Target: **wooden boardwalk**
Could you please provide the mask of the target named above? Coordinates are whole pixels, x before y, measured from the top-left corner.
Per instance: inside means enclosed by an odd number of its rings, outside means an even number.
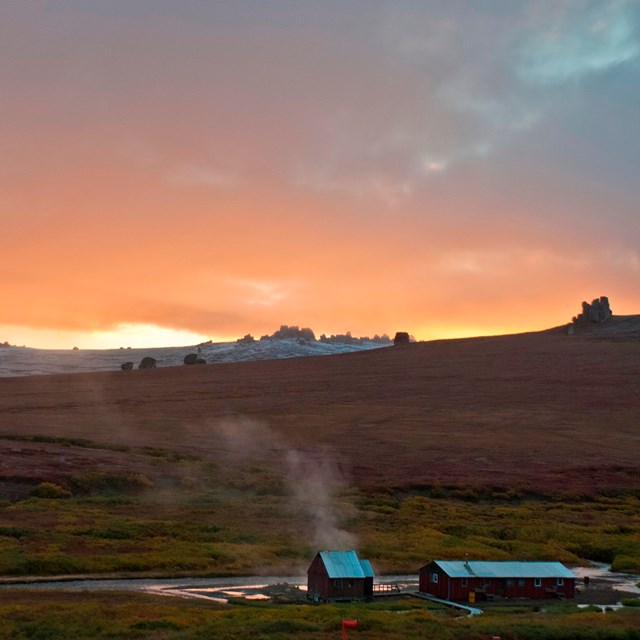
[[[466,612],[468,616],[472,616],[479,615],[483,613],[482,609],[474,607],[457,602],[450,601],[438,598],[428,594],[420,592],[410,592],[410,595],[419,598],[460,609]]]

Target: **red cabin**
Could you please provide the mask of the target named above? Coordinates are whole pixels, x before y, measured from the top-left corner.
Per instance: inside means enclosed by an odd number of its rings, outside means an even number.
[[[464,561],[445,561],[439,560],[431,562],[420,569],[419,582],[419,591],[446,600],[455,601],[482,600],[491,599],[495,597],[540,599],[551,598],[575,598],[575,574],[558,562]]]
[[[307,597],[315,601],[359,600],[373,597],[373,581],[374,575],[371,565],[368,560],[360,560],[354,550],[350,551],[322,551],[317,554],[307,571],[308,577],[308,588]]]

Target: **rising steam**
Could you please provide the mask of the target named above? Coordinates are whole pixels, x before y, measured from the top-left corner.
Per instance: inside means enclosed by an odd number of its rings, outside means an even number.
[[[311,525],[310,540],[317,549],[355,549],[357,537],[341,527],[344,515],[336,504],[336,497],[341,489],[346,486],[345,478],[328,450],[311,453],[295,448],[280,434],[264,423],[246,418],[233,418],[214,423],[213,427],[216,434],[224,443],[228,459],[232,463],[267,461],[275,463],[284,480],[294,509],[308,518]]]

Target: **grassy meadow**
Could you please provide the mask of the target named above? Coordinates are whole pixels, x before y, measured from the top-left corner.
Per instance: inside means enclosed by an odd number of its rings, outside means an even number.
[[[353,639],[408,640],[430,638],[441,640],[487,640],[498,633],[504,640],[637,640],[640,636],[640,609],[629,608],[603,613],[588,609],[582,610],[563,604],[552,604],[544,608],[524,605],[507,609],[488,609],[482,616],[466,618],[455,615],[449,610],[409,597],[370,603],[324,605],[233,602],[228,605],[131,593],[98,593],[80,594],[68,592],[0,590],[0,637],[10,640],[58,640],[64,638],[79,640],[199,640],[211,637],[226,640],[259,639],[280,640],[303,638],[320,640],[340,638],[342,619],[358,619],[358,629],[350,631],[348,637]]]
[[[4,576],[35,576],[85,574],[204,575],[302,575],[318,549],[355,546],[362,556],[370,559],[378,573],[413,573],[433,558],[454,558],[556,560],[575,565],[589,559],[613,564],[614,570],[640,572],[640,497],[633,492],[610,492],[576,499],[565,496],[528,495],[498,487],[485,491],[442,486],[368,491],[343,485],[320,486],[316,480],[301,477],[294,484],[281,467],[247,461],[223,468],[204,460],[171,458],[171,453],[154,450],[146,455],[170,465],[173,476],[154,480],[141,473],[125,475],[84,472],[59,483],[35,483],[21,498],[0,503],[0,573]]]

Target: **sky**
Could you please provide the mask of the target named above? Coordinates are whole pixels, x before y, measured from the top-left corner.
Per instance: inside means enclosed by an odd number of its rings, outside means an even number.
[[[310,327],[317,333],[367,335],[407,331],[420,340],[545,329],[568,322],[584,301],[608,294],[614,314],[640,314],[640,6],[638,0],[2,0],[0,14],[0,342],[48,348],[182,345],[271,333],[282,324]]]

